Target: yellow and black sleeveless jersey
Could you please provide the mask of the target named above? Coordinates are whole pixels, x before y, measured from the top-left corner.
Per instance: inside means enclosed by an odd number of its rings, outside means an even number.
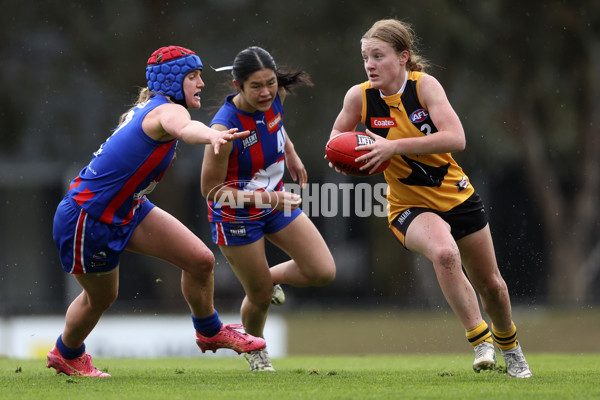
[[[396,155],[391,158],[391,163],[384,173],[388,186],[388,216],[390,223],[403,211],[412,207],[423,207],[445,212],[462,203],[474,193],[467,176],[448,152],[443,154]],[[379,90],[372,88],[369,81],[362,83],[362,122],[372,132],[390,140],[434,134],[437,130],[430,117],[427,110],[421,103],[419,93],[419,82],[424,73],[412,71],[408,73],[404,91],[391,96],[382,97]]]

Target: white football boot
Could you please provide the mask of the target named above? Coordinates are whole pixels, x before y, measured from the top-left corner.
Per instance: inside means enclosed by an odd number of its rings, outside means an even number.
[[[501,350],[502,355],[505,359],[507,372],[509,376],[517,378],[528,378],[532,377],[532,373],[528,364],[523,354],[520,344],[518,344],[517,347],[507,351]]]
[[[244,356],[248,362],[250,367],[250,371],[269,371],[274,372],[275,370],[272,365],[270,359],[268,352],[265,347],[265,349],[254,351],[249,352],[244,354]]]
[[[484,341],[478,345],[474,349],[475,355],[475,359],[473,365],[473,370],[478,373],[482,370],[492,370],[496,365],[496,357],[494,345],[488,342]]]
[[[275,305],[280,306],[284,304],[286,299],[285,294],[283,290],[279,284],[277,284],[273,286],[273,290],[272,295],[271,304]]]

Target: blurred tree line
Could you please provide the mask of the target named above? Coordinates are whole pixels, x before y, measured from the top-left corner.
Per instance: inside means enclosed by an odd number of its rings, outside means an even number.
[[[393,17],[411,22],[420,38],[420,52],[433,63],[429,72],[440,80],[465,127],[468,148],[455,156],[487,204],[499,262],[515,303],[587,306],[600,299],[592,289],[600,283],[600,229],[598,216],[600,133],[600,2],[559,0],[525,3],[517,0],[461,1],[426,0],[418,2],[304,0],[300,2],[233,0],[176,1],[38,1],[27,7],[27,1],[5,0],[0,18],[1,45],[0,81],[5,94],[0,100],[1,143],[0,150],[0,313],[63,312],[64,300],[73,293],[61,269],[51,235],[53,213],[69,182],[116,126],[118,118],[136,98],[139,87],[145,86],[146,58],[160,46],[175,44],[195,49],[204,63],[203,108],[192,115],[207,124],[227,93],[233,91],[228,74],[210,69],[231,64],[236,53],[249,45],[259,45],[270,51],[281,67],[302,68],[311,74],[316,87],[300,89],[286,100],[285,126],[308,170],[310,183],[381,183],[381,176],[367,180],[334,174],[322,159],[324,145],[347,88],[366,79],[360,55],[360,37],[377,19]],[[289,290],[293,305],[342,305],[440,306],[444,304],[430,264],[403,249],[388,231],[386,218],[334,217],[311,215],[332,249],[338,265],[338,279],[327,288]],[[204,201],[198,188],[203,148],[181,144],[174,165],[150,198],[184,222],[210,246],[217,256],[216,301],[236,307],[241,299],[241,288],[211,240]],[[122,260],[121,309],[143,311],[150,306],[168,310],[184,304],[179,291],[178,271],[159,261],[128,254]],[[270,262],[282,261],[286,256],[269,247]]]

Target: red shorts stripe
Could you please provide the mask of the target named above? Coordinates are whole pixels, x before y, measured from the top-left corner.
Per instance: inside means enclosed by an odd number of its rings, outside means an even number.
[[[73,263],[71,273],[76,274],[80,274],[85,273],[84,255],[85,235],[85,225],[87,218],[87,214],[82,208],[77,222],[75,237],[74,236]]]
[[[222,223],[217,223],[217,244],[222,245],[227,245],[226,235],[225,234],[223,230],[223,226]]]

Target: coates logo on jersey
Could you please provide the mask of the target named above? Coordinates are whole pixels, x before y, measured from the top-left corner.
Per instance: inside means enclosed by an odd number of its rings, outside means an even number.
[[[268,121],[267,122],[267,127],[270,134],[271,134],[278,130],[279,126],[279,124],[281,121],[281,115],[279,112],[274,118]]]
[[[397,126],[396,122],[394,118],[386,117],[372,117],[371,120],[371,126],[374,128],[388,128],[395,127]]]
[[[425,109],[421,108],[422,109],[415,110],[409,117],[410,121],[413,123],[419,123],[424,121],[427,119],[428,115],[427,111]]]

